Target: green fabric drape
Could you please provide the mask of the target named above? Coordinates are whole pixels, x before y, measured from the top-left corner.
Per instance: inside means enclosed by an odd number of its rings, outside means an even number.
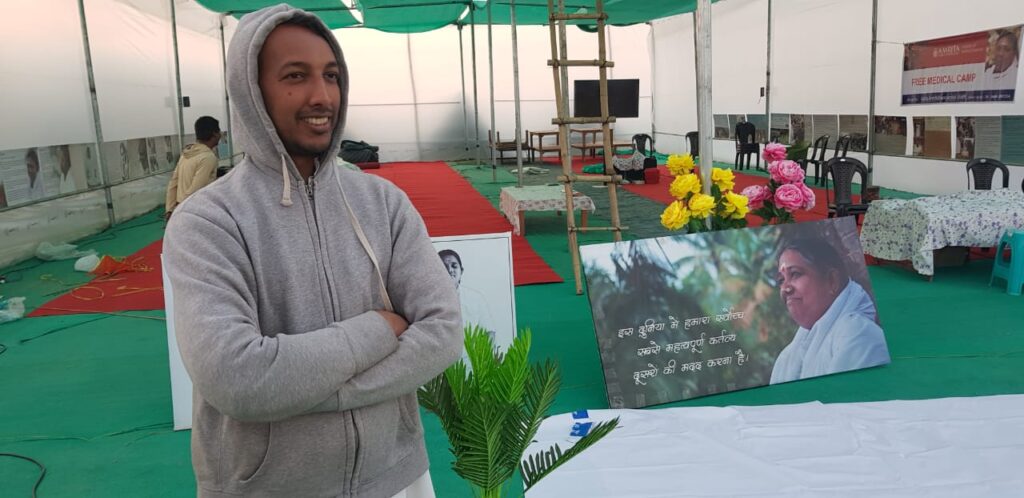
[[[352,4],[362,15],[363,21],[362,26],[388,32],[411,33],[430,31],[450,24],[469,23],[469,16],[459,19],[471,4],[482,10],[486,1],[454,0],[353,0]],[[609,17],[608,22],[614,25],[625,25],[638,23],[694,11],[696,0],[605,0],[605,10]],[[330,28],[335,29],[361,25],[341,0],[293,0],[287,2],[296,7],[313,12],[320,16]],[[238,17],[267,6],[279,4],[281,0],[196,0],[208,9]],[[516,2],[516,19],[518,25],[542,25],[548,22],[547,0],[523,0]],[[493,23],[499,25],[510,24],[509,0],[493,0]],[[566,0],[566,10],[570,12],[594,11],[595,0]],[[476,24],[486,24],[486,16],[477,16]],[[595,24],[589,21],[578,24]]]

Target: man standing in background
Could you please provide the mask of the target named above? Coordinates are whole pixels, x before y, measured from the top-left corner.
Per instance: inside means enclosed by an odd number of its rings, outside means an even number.
[[[196,120],[194,126],[196,138],[196,142],[185,147],[177,164],[167,187],[165,206],[165,219],[169,219],[175,207],[190,195],[212,182],[216,177],[218,159],[214,151],[222,136],[218,121],[214,118],[209,116],[202,116]]]

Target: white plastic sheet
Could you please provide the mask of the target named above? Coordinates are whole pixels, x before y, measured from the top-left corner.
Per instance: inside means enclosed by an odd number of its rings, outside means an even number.
[[[1024,461],[1024,394],[986,397],[837,404],[810,403],[753,407],[709,407],[650,410],[593,410],[588,413],[591,422],[620,417],[620,428],[544,479],[527,494],[529,498],[584,496],[589,498],[722,497],[966,497],[1021,496],[1024,482],[1019,462]],[[527,454],[543,451],[556,442],[564,451],[578,439],[568,437],[575,421],[569,413],[547,418]]]

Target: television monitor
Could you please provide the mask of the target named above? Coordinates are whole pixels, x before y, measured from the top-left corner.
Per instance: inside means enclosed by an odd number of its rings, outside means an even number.
[[[639,79],[609,79],[608,84],[608,96],[609,114],[618,118],[634,118],[639,117]],[[597,117],[601,116],[599,80],[574,80],[574,117]]]

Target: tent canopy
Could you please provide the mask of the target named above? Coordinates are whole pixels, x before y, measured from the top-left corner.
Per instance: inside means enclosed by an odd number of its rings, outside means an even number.
[[[361,26],[389,32],[410,33],[429,31],[453,24],[468,24],[470,19],[466,12],[471,5],[476,8],[475,24],[486,24],[485,8],[488,0],[352,0],[345,2],[341,0],[290,0],[291,5],[318,14],[331,29]],[[627,25],[694,11],[697,0],[605,0],[604,6],[609,18],[608,22],[615,25]],[[196,0],[202,5],[211,10],[239,17],[247,13],[269,6],[279,4],[282,0]],[[516,22],[521,25],[543,25],[548,23],[547,1],[543,0],[523,0],[516,2]],[[492,18],[494,24],[510,24],[509,0],[492,0]],[[566,0],[566,10],[570,12],[594,11],[595,0]]]

